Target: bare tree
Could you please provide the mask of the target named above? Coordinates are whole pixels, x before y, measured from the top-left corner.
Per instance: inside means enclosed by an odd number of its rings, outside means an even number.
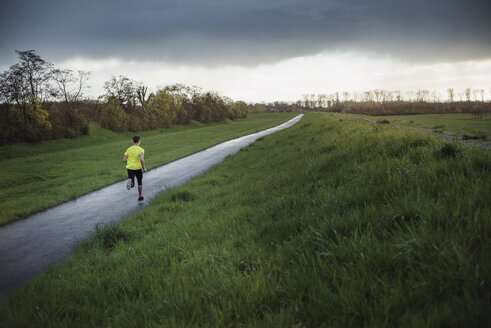
[[[342,93],[343,98],[343,102],[346,103],[347,103],[347,102],[349,98],[349,94],[350,96],[349,92],[345,91]]]
[[[401,100],[401,91],[399,90],[395,90],[394,92],[394,96],[396,100],[396,101],[400,102]]]
[[[413,102],[415,99],[415,92],[413,91],[407,91],[405,92],[406,96],[406,97],[409,102]]]
[[[2,97],[2,101],[10,104],[14,103],[20,106],[29,102],[29,89],[27,83],[27,79],[22,72],[15,64],[8,70],[4,72],[0,75],[0,92]]]
[[[440,100],[440,96],[438,92],[436,91],[432,91],[431,94],[431,101],[437,103],[435,102],[439,102]]]
[[[383,91],[383,102],[392,102],[393,100],[394,92],[389,90],[385,91]]]
[[[353,94],[353,100],[355,103],[359,102],[361,97],[359,93],[355,91]]]
[[[10,103],[16,103],[21,110],[25,121],[29,120],[27,113],[27,105],[30,104],[35,111],[41,109],[40,105],[44,98],[48,96],[50,90],[49,81],[51,77],[51,72],[52,64],[44,60],[33,50],[20,51],[16,50],[20,61],[11,67],[0,75],[0,93],[5,102]]]
[[[326,99],[326,95],[322,93],[321,93],[317,95],[317,100],[319,107],[326,107],[326,103],[325,105]]]
[[[447,91],[448,97],[448,101],[452,103],[453,101],[454,103],[455,92],[453,88],[449,88],[445,91]]]
[[[315,108],[316,106],[316,98],[315,94],[310,94],[308,95],[309,103],[309,107],[311,108]]]
[[[309,106],[309,95],[307,94],[303,94],[302,96],[305,109],[306,108],[310,107]]]
[[[83,91],[89,87],[87,84],[86,84],[89,78],[90,72],[84,71],[78,71],[78,75],[76,77],[72,70],[66,69],[54,69],[52,72],[52,77],[55,84],[55,95],[62,99],[65,103],[65,104],[68,109],[69,104],[75,102],[80,101],[83,96]]]
[[[430,93],[428,90],[424,89],[418,89],[416,93],[416,97],[418,102],[424,102],[428,101]]]
[[[127,112],[135,107],[136,92],[135,91],[135,82],[127,77],[122,75],[116,76],[113,75],[110,80],[104,83],[104,89],[106,90],[105,99],[114,98],[118,99],[123,107]]]
[[[366,91],[363,93],[364,99],[364,101],[367,102],[372,102],[373,100],[373,95],[372,91]]]
[[[473,99],[475,101],[479,100],[478,99],[479,90],[475,89],[473,91],[472,89]]]
[[[334,97],[335,95],[335,101],[336,105],[339,105],[340,102],[339,97],[339,92],[335,92]]]
[[[148,94],[147,96],[148,91],[148,87],[146,86],[142,83],[138,83],[136,87],[136,95],[139,102],[142,107],[145,108],[149,101],[151,94]]]
[[[381,96],[381,90],[377,89],[376,88],[373,92],[375,96],[375,100],[376,102],[380,102]]]
[[[471,99],[471,88],[466,88],[464,92],[466,101],[469,102]]]

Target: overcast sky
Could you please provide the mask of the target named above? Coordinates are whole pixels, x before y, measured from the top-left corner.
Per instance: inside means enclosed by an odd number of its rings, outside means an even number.
[[[491,1],[461,0],[404,1],[390,0],[185,0],[178,1],[137,0],[89,0],[81,1],[59,0],[11,0],[0,3],[0,69],[4,70],[17,61],[15,50],[35,49],[39,55],[59,67],[92,71],[90,96],[102,94],[102,84],[113,74],[124,74],[131,78],[144,82],[154,89],[160,86],[180,82],[218,91],[225,96],[249,101],[295,100],[305,93],[344,91],[361,91],[377,88],[411,90],[426,88],[443,92],[448,87],[462,89],[466,87],[483,88],[491,98]]]

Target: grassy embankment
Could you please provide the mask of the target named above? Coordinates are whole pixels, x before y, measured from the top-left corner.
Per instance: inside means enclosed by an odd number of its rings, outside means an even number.
[[[382,326],[395,327],[482,327],[491,322],[491,204],[491,152],[457,143],[446,143],[428,134],[355,120],[341,120],[333,114],[307,114],[299,124],[257,142],[185,186],[162,194],[148,207],[119,225],[100,230],[64,263],[30,282],[0,309],[0,323],[4,326],[142,326],[151,327],[218,326],[315,327],[324,324],[336,327]]]
[[[470,140],[489,143],[491,142],[491,116],[487,115],[482,118],[476,118],[469,114],[428,114],[424,115],[392,115],[386,116],[366,117],[380,122],[386,120],[392,124],[415,129],[427,130],[436,133],[455,137],[461,140]]]
[[[126,178],[126,173],[122,156],[127,147],[131,145],[133,133],[117,133],[102,129],[95,124],[90,125],[90,135],[75,139],[55,140],[33,145],[23,144],[0,147],[0,179],[2,187],[0,189],[0,225],[50,207]],[[142,146],[146,150],[146,167],[150,169],[206,148],[226,140],[262,130],[282,123],[296,115],[292,113],[253,115],[246,119],[209,124],[194,123],[188,126],[175,126],[168,129],[142,132]]]

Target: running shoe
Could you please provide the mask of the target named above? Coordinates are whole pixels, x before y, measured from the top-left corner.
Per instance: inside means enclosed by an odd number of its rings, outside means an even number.
[[[131,179],[128,179],[128,181],[126,185],[127,189],[129,190],[133,187],[134,183]]]
[[[144,199],[143,195],[142,197],[141,195],[138,199],[138,201],[143,201]]]

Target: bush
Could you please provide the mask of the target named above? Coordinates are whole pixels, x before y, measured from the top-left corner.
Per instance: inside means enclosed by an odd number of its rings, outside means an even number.
[[[129,120],[129,116],[123,109],[119,100],[115,98],[110,98],[108,101],[98,107],[97,114],[97,120],[103,128],[109,129],[115,131],[121,132],[128,131]]]
[[[437,159],[438,158],[456,158],[460,153],[460,149],[459,149],[457,144],[451,143],[446,143],[441,147],[440,147],[436,154]]]
[[[176,112],[177,112],[180,105],[174,98],[165,91],[161,89],[155,96],[151,101],[148,106],[148,112],[147,116],[149,120],[149,124],[151,129],[155,129],[164,127],[165,128],[169,127],[172,123],[176,116]]]
[[[464,134],[462,137],[463,140],[486,140],[487,138],[487,136],[485,135],[470,135]]]
[[[60,103],[39,103],[35,105],[30,105],[23,109],[15,105],[4,104],[0,106],[0,115],[5,119],[0,121],[0,145],[9,143],[26,142],[36,142],[53,139],[66,138],[74,138],[88,133],[88,121],[85,115],[81,111],[71,108],[67,108]]]

